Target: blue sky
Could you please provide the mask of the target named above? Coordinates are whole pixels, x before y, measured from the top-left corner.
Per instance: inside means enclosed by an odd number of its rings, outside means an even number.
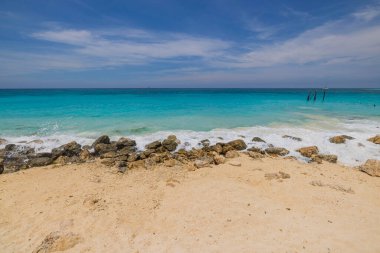
[[[0,0],[0,88],[67,87],[227,87],[349,87],[380,87],[380,0],[329,0],[311,1],[299,0],[265,1],[214,0],[202,1],[142,0],[138,1],[34,0]]]

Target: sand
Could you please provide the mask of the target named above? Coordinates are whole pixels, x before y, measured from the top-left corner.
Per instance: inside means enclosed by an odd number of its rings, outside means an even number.
[[[239,158],[229,159],[226,164],[190,171],[180,166],[156,168],[152,170],[138,169],[121,174],[114,168],[106,167],[98,162],[67,166],[35,168],[11,174],[0,175],[0,252],[52,252],[61,250],[65,252],[315,252],[352,252],[371,253],[380,252],[380,178],[373,177],[353,169],[334,164],[305,164],[297,161],[279,158],[266,158],[262,160],[254,160],[242,154]]]

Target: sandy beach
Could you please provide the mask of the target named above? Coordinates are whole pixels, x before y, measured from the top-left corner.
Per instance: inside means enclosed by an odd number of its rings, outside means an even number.
[[[183,165],[162,165],[149,169],[133,169],[119,174],[116,168],[103,165],[98,160],[78,165],[53,165],[0,175],[0,244],[1,252],[53,252],[57,251],[72,252],[347,252],[380,252],[380,220],[378,216],[380,209],[380,178],[370,176],[355,169],[325,162],[308,164],[285,158],[266,158],[254,160],[243,153],[237,158],[227,159],[226,163],[193,170]]]

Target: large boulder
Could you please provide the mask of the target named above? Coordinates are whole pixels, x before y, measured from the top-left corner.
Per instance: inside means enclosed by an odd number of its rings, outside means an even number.
[[[338,157],[336,155],[324,154],[314,154],[310,157],[312,162],[322,163],[322,161],[326,161],[330,163],[337,163],[337,161]]]
[[[380,160],[370,159],[368,160],[367,160],[365,164],[359,167],[360,170],[366,173],[371,176],[373,176],[380,177]]]
[[[270,147],[266,149],[265,148],[265,152],[269,154],[270,155],[275,156],[279,155],[280,156],[284,156],[290,153],[289,152],[287,149],[279,147]]]
[[[368,141],[373,142],[375,144],[380,144],[380,135],[377,135],[373,137],[368,139]]]
[[[95,141],[92,145],[92,147],[94,147],[98,144],[110,144],[110,140],[109,136],[105,135],[101,136],[97,139]]]
[[[234,158],[239,157],[239,153],[238,152],[234,150],[231,150],[229,151],[225,154],[226,159],[227,158]]]
[[[238,140],[234,140],[227,143],[227,144],[231,146],[236,150],[245,150],[247,147],[246,143],[242,140],[240,139],[236,139]]]
[[[332,143],[338,144],[342,144],[346,142],[346,140],[350,140],[354,139],[353,137],[346,135],[338,135],[340,136],[335,136],[330,138],[329,141]]]
[[[315,155],[319,153],[318,147],[314,146],[310,146],[308,147],[304,147],[297,150],[296,151],[300,153],[302,156],[310,158],[313,156],[311,155]]]
[[[81,145],[74,141],[69,143],[68,143],[61,146],[52,150],[52,155],[53,159],[57,158],[60,156],[65,156],[70,157],[75,156],[79,156],[79,155],[81,151]]]
[[[23,169],[27,169],[28,167],[27,163],[28,161],[28,157],[25,155],[19,154],[14,155],[9,157],[5,157],[3,163],[3,172],[6,173],[10,173],[18,171]]]
[[[213,157],[205,156],[199,159],[196,159],[194,162],[194,166],[197,168],[210,167],[214,162],[214,161]]]
[[[176,137],[175,135],[172,135],[168,136],[164,141],[163,139],[162,145],[165,149],[169,151],[173,151],[176,150],[177,147],[180,142]]]
[[[117,149],[116,145],[100,143],[94,146],[95,154],[99,155],[109,152],[114,151],[118,150]]]

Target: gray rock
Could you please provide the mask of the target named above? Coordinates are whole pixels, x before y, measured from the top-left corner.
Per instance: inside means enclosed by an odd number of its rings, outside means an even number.
[[[53,161],[54,160],[50,157],[34,157],[36,158],[29,159],[28,163],[28,167],[37,167],[50,165]]]
[[[136,146],[136,141],[128,138],[123,138],[125,137],[121,138],[116,142],[116,146],[118,149],[122,149],[126,147],[132,147]]]
[[[287,135],[283,135],[285,136],[282,136],[282,138],[286,138],[291,139],[295,141],[301,142],[302,140],[302,138],[291,136]]]
[[[101,155],[102,154],[113,151],[115,151],[116,153],[117,149],[116,145],[100,143],[98,144],[96,144],[94,148],[95,152],[95,154]]]
[[[201,140],[200,143],[203,147],[209,147],[210,145],[210,141],[207,139],[203,139],[205,140]]]
[[[61,146],[52,150],[52,155],[53,159],[57,158],[61,156],[66,156],[70,157],[75,156],[79,156],[79,155],[81,151],[81,145],[74,141],[69,143],[68,143]]]

